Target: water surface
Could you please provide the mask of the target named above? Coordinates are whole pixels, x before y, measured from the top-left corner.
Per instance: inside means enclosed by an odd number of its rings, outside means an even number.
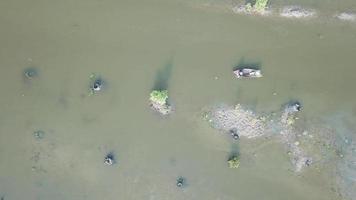
[[[5,199],[143,199],[196,199],[233,200],[237,199],[296,200],[340,199],[334,175],[312,168],[301,174],[294,173],[284,146],[275,141],[250,141],[243,139],[237,143],[213,129],[201,118],[203,107],[223,103],[230,104],[241,103],[257,111],[267,112],[279,109],[282,104],[291,99],[299,99],[304,105],[302,119],[309,120],[327,116],[332,119],[338,113],[348,113],[348,121],[354,121],[356,113],[355,77],[356,24],[319,19],[303,21],[236,15],[229,10],[231,1],[184,1],[180,0],[122,1],[101,0],[73,1],[65,0],[56,2],[40,0],[32,1],[14,0],[0,2],[0,83],[3,87],[0,102],[0,195],[4,195]],[[164,119],[151,111],[148,105],[148,96],[157,81],[162,79],[159,72],[169,68],[169,73],[162,75],[176,113]],[[356,8],[355,2],[350,0],[334,1],[276,1],[275,5],[296,3],[316,8],[327,14],[349,8]],[[258,63],[265,77],[257,80],[235,80],[231,69],[240,63]],[[89,95],[88,88],[89,78],[92,73],[100,75],[106,82],[106,88],[97,95]],[[233,150],[241,150],[241,167],[236,170],[227,168],[226,159]],[[103,164],[104,156],[112,151],[117,159],[117,165],[107,166]],[[38,70],[38,76],[30,80],[24,78],[23,71],[31,66]],[[174,186],[178,176],[186,176],[187,186],[181,189]],[[39,141],[32,135],[35,130],[43,130],[46,134]]]

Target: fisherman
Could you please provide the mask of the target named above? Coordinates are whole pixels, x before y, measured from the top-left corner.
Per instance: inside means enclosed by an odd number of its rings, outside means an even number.
[[[108,153],[110,154],[107,154],[104,160],[104,164],[108,165],[109,166],[113,165],[114,163],[115,165],[115,159],[113,153]]]
[[[177,180],[176,185],[178,187],[183,187],[185,184],[185,179],[183,177],[179,177]]]
[[[237,132],[237,129],[235,128],[231,129],[230,129],[229,133],[230,133],[234,140],[238,140],[240,138]]]
[[[100,91],[102,89],[103,81],[100,79],[96,79],[93,84],[92,86],[92,90],[95,91]]]
[[[37,70],[33,68],[28,68],[24,70],[24,75],[27,79],[31,79],[36,77],[38,74]]]

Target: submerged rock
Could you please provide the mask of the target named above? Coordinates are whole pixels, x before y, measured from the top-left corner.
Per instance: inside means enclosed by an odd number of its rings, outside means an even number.
[[[223,131],[232,133],[229,131],[234,130],[234,133],[238,133],[238,137],[243,137],[252,138],[259,137],[265,134],[267,129],[266,123],[263,117],[257,115],[253,112],[249,110],[244,109],[238,104],[237,106],[233,107],[222,106],[215,108],[209,112],[207,118],[213,127]]]
[[[312,17],[316,15],[316,11],[312,9],[302,8],[304,7],[298,6],[287,6],[281,9],[283,10],[280,11],[280,15],[281,17],[292,18],[305,18]]]
[[[345,21],[355,21],[356,19],[356,13],[347,12],[344,12],[340,13],[334,16],[337,18],[337,19]]]

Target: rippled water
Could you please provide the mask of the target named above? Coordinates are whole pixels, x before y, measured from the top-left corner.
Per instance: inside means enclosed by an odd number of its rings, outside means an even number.
[[[355,81],[356,23],[342,22],[328,18],[338,11],[356,11],[356,2],[351,0],[334,1],[280,0],[270,2],[276,7],[292,4],[298,4],[319,10],[325,16],[315,19],[302,21],[281,19],[277,17],[248,16],[233,14],[231,6],[240,2],[197,0],[193,1],[173,0],[116,1],[104,0],[70,1],[14,0],[0,2],[0,83],[3,87],[0,102],[0,197],[6,199],[158,199],[212,199],[216,200],[255,199],[296,199],[342,199],[345,190],[352,191],[354,186],[349,183],[344,188],[339,179],[344,160],[334,158],[324,167],[311,167],[298,174],[293,172],[286,148],[279,141],[266,139],[250,140],[242,138],[238,143],[210,127],[201,116],[205,107],[223,103],[232,105],[239,103],[257,112],[268,112],[279,110],[282,104],[292,99],[299,99],[304,106],[300,118],[300,129],[314,125],[331,128],[335,133],[355,139],[356,97],[354,90]],[[165,85],[169,89],[170,100],[176,111],[171,116],[164,118],[153,112],[148,105],[149,93],[157,83]],[[241,63],[260,65],[265,77],[255,80],[236,80],[232,73],[232,68]],[[92,72],[101,77],[105,81],[104,90],[91,96],[88,88]],[[241,163],[239,169],[228,169],[226,159],[234,151],[240,151]],[[112,151],[118,163],[111,166],[104,165],[104,157]],[[23,73],[28,68],[37,69],[37,75],[29,80]],[[186,178],[186,187],[176,188],[176,179],[181,176]],[[42,129],[41,138],[33,134]],[[354,171],[345,170],[348,177]]]

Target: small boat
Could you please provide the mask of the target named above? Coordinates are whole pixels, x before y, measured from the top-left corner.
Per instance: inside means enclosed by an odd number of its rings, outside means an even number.
[[[243,69],[238,69],[234,71],[234,75],[235,74],[237,78],[245,78],[243,77],[250,78],[257,78],[262,77],[261,70],[249,68],[241,68]]]

